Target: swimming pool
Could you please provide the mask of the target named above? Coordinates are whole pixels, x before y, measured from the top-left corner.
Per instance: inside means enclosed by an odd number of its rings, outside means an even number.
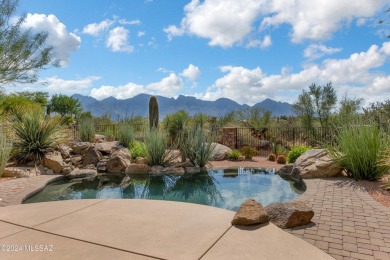
[[[258,168],[238,168],[234,169],[221,169],[195,174],[188,174],[180,176],[167,174],[161,175],[137,174],[112,174],[98,175],[98,177],[57,181],[48,185],[38,193],[22,202],[29,203],[49,201],[85,199],[101,199],[108,198],[170,200],[208,205],[236,211],[246,199],[253,198],[266,206],[275,202],[283,202],[292,200],[304,192],[306,188],[304,183],[284,178],[276,174],[274,170]]]

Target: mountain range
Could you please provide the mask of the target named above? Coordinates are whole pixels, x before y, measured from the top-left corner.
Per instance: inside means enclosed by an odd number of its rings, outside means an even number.
[[[279,116],[284,115],[288,116],[293,114],[291,104],[284,102],[280,102],[270,99],[266,99],[252,106],[246,105],[247,104],[241,105],[231,99],[225,98],[221,98],[214,101],[206,101],[190,96],[185,96],[181,95],[177,98],[169,98],[161,96],[156,96],[159,104],[160,118],[162,118],[168,114],[174,113],[182,109],[186,111],[191,115],[199,113],[203,113],[214,116],[221,116],[233,111],[246,109],[254,107],[259,107],[272,112],[272,116]],[[85,111],[90,111],[94,117],[95,116],[110,115],[113,120],[117,120],[125,117],[136,116],[148,117],[148,105],[151,95],[145,94],[140,94],[132,98],[121,100],[111,97],[99,101],[89,96],[85,96],[78,94],[71,96],[79,101]]]

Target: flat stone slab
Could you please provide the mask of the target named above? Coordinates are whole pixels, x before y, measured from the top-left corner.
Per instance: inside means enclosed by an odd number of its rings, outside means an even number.
[[[0,240],[1,245],[13,245],[22,246],[22,251],[17,251],[10,252],[4,251],[0,251],[0,259],[22,259],[36,260],[69,259],[71,260],[76,259],[128,259],[141,260],[156,259],[106,247],[63,237],[49,234],[33,230],[28,230],[10,237]],[[35,250],[35,245],[38,245],[38,250],[42,249],[47,251],[28,251],[30,245]],[[27,245],[26,251],[24,245]]]
[[[0,221],[3,221],[27,227],[32,227],[43,223],[63,216],[82,209],[90,206],[94,204],[102,202],[104,200],[68,200],[70,201],[36,203],[15,205],[14,206],[2,207],[0,209]]]
[[[218,260],[233,259],[257,260],[260,259],[284,259],[317,260],[334,259],[334,258],[308,243],[292,235],[288,234],[271,223],[266,224],[249,226],[232,227],[202,259]]]

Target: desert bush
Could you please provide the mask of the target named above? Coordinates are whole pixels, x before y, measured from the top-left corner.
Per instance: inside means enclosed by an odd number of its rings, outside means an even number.
[[[284,145],[279,144],[277,145],[276,146],[276,154],[279,155],[287,155],[288,153],[287,149],[283,146]]]
[[[252,148],[253,147],[245,146],[241,149],[242,156],[243,154],[246,158],[247,159],[251,160],[253,157],[254,156],[258,154],[258,151],[257,150]]]
[[[361,179],[374,180],[382,176],[386,171],[387,167],[380,163],[383,158],[385,151],[389,144],[389,136],[383,133],[376,123],[372,123],[368,125],[347,125],[342,128],[337,138],[337,145],[329,149],[329,151],[335,162],[342,168],[346,169],[347,173],[355,179]]]
[[[130,152],[133,159],[136,159],[138,157],[145,157],[147,156],[145,144],[141,142],[137,141],[134,141],[130,149]]]
[[[268,160],[271,161],[276,161],[276,156],[277,158],[276,154],[272,153],[271,152],[268,156]]]
[[[286,164],[287,160],[285,155],[281,154],[279,155],[278,156],[276,160],[278,164]]]
[[[4,127],[0,125],[0,177],[1,177],[8,161],[10,157],[12,148],[12,140],[7,137],[5,131]]]
[[[306,146],[302,145],[303,146],[296,146],[291,149],[288,153],[287,157],[287,161],[290,163],[295,163],[295,162],[299,156],[300,156],[307,151],[311,149],[311,147],[310,146]]]
[[[118,125],[118,130],[117,139],[119,142],[119,143],[128,148],[132,147],[135,137],[134,131],[132,126],[128,124],[122,124]]]
[[[95,128],[95,124],[93,120],[89,118],[85,118],[85,119],[80,121],[79,125],[79,129],[80,139],[84,142],[94,142],[96,130]]]
[[[211,135],[208,135],[204,129],[199,127],[194,126],[187,131],[185,138],[181,139],[184,143],[184,156],[188,158],[194,165],[199,167],[203,167],[210,161],[212,156],[212,152],[217,144],[213,142],[215,138]]]
[[[45,154],[53,150],[58,145],[67,141],[68,137],[63,126],[63,118],[59,116],[51,117],[47,116],[41,111],[35,111],[32,110],[19,113],[13,118],[11,126],[14,132],[16,138],[13,145],[12,155],[19,161],[32,161],[39,162]]]
[[[166,166],[178,157],[168,148],[173,148],[168,146],[168,137],[166,133],[155,129],[155,128],[149,131],[145,131],[144,135],[145,145],[146,157],[150,165],[157,165]]]
[[[240,151],[235,149],[234,149],[227,155],[228,159],[235,161],[239,160],[239,157],[242,155]]]

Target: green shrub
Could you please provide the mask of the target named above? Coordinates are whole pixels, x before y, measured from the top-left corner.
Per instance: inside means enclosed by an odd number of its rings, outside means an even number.
[[[257,150],[252,148],[248,146],[244,146],[241,150],[242,155],[243,155],[247,158],[245,159],[251,160],[253,157],[254,156],[258,154],[258,151]]]
[[[177,158],[173,152],[168,149],[168,137],[166,133],[158,130],[155,128],[149,131],[145,131],[144,137],[145,143],[146,157],[150,165],[157,165],[166,166],[170,163]]]
[[[80,139],[84,142],[94,142],[95,140],[95,132],[96,134],[95,124],[93,120],[89,118],[84,118],[86,119],[81,120],[79,124],[79,129]]]
[[[287,157],[287,161],[290,163],[295,163],[295,162],[299,156],[300,156],[307,151],[311,149],[313,149],[309,146],[305,146],[301,145],[303,146],[294,146],[288,153]]]
[[[276,154],[279,155],[287,155],[287,153],[288,153],[286,148],[282,145],[281,144],[277,144],[276,147]]]
[[[361,126],[347,125],[342,128],[337,138],[337,146],[330,148],[329,151],[334,160],[338,165],[346,170],[348,174],[357,180],[360,179],[374,180],[380,177],[387,172],[388,167],[380,163],[383,158],[385,151],[389,144],[389,136],[382,132],[376,124],[372,123],[372,124]]]
[[[119,143],[128,148],[132,147],[132,145],[134,141],[135,136],[134,131],[131,125],[127,124],[122,124],[118,125],[118,135],[117,139],[119,142]]]
[[[59,116],[51,117],[47,116],[46,117],[42,111],[35,111],[25,111],[12,119],[12,128],[16,137],[13,146],[12,155],[19,161],[32,161],[39,162],[45,154],[53,150],[58,145],[68,140],[63,124],[63,118]]]
[[[2,126],[0,126],[0,177],[1,177],[8,161],[9,160],[12,148],[12,141],[6,135],[4,130]]]
[[[194,165],[199,167],[203,167],[210,161],[212,156],[212,152],[217,144],[213,142],[214,140],[213,136],[207,134],[203,128],[198,127],[194,126],[186,134],[186,138],[182,139],[184,143],[184,156],[188,158]]]
[[[134,141],[130,149],[130,152],[133,159],[136,159],[138,157],[145,157],[147,156],[145,144],[141,142],[135,141]]]
[[[227,155],[228,159],[235,161],[239,160],[239,157],[242,155],[240,151],[235,149],[233,150]]]

